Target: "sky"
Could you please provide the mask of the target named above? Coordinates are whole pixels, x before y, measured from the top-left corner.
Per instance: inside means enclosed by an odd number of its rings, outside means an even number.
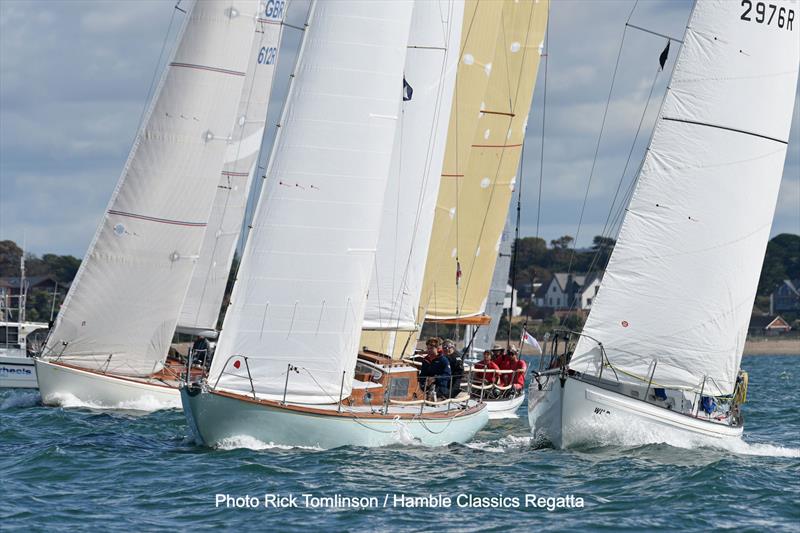
[[[44,0],[36,1],[0,0],[0,240],[10,239],[25,245],[28,252],[84,255],[114,189],[136,133],[154,77],[167,57],[180,23],[174,0]],[[594,236],[601,233],[630,153],[630,162],[622,180],[624,190],[638,169],[678,50],[674,42],[665,71],[657,76],[658,60],[666,39],[624,26],[630,16],[630,23],[681,40],[691,7],[689,0],[553,0],[550,14],[546,73],[542,62],[529,120],[521,172],[522,198],[521,236],[539,236],[549,241],[564,235],[578,236],[577,246],[588,246]],[[800,101],[798,97],[772,235],[787,232],[800,234]],[[286,29],[267,124],[276,123],[299,41],[299,32]],[[601,142],[598,138],[618,53],[620,59]],[[289,9],[292,22],[301,22],[306,9],[299,0]],[[274,126],[265,137],[262,164],[274,135]],[[586,208],[579,231],[578,225],[590,175]],[[644,111],[644,118],[638,138],[635,133]],[[546,118],[542,153],[542,116]],[[592,173],[595,150],[598,156]]]

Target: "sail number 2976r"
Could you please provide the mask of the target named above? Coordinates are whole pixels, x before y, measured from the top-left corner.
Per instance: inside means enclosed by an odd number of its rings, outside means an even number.
[[[753,2],[750,0],[742,0],[741,5],[745,10],[741,15],[741,20],[748,21],[754,21],[758,23],[770,25],[776,25],[780,28],[792,31],[795,14],[794,10],[783,7],[778,8],[775,4],[766,4],[763,2]]]

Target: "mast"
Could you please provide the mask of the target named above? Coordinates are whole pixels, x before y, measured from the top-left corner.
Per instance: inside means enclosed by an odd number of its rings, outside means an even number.
[[[257,17],[258,0],[206,0],[195,3],[189,11],[176,50],[164,73],[104,216],[77,274],[43,352],[45,356],[60,357],[81,367],[129,375],[148,375],[163,365],[202,241],[228,143],[235,130],[236,105],[241,94]]]
[[[294,76],[245,250],[209,377],[222,388],[250,393],[251,383],[260,397],[303,403],[336,403],[339,394],[350,395],[367,290],[371,275],[402,92],[402,77],[413,4],[403,0],[387,2],[314,2]]]
[[[665,387],[701,391],[714,396],[733,392],[775,208],[783,169],[796,91],[800,55],[797,1],[775,1],[777,16],[761,21],[739,3],[700,0],[695,5],[636,185],[601,286],[569,366],[577,371],[595,373],[601,371],[601,343],[620,379],[638,383],[651,381]]]

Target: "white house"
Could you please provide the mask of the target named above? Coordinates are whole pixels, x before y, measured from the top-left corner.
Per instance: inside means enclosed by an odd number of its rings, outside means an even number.
[[[537,306],[553,308],[571,308],[587,310],[591,308],[593,301],[598,291],[603,272],[598,272],[588,276],[563,273],[555,273],[549,283],[545,284],[537,294],[535,300]]]
[[[512,292],[512,288],[510,284],[506,284],[506,290],[503,305],[503,310],[505,311],[512,308],[512,316],[515,317],[520,315],[523,309],[518,305],[517,292],[515,288]],[[513,310],[512,307],[512,301],[513,303]]]

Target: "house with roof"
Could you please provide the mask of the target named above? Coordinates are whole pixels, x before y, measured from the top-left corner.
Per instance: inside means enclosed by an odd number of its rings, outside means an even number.
[[[57,282],[52,276],[46,275],[39,276],[31,276],[24,278],[24,291],[22,286],[23,280],[18,277],[0,277],[0,319],[5,320],[10,320],[10,314],[16,313],[19,305],[20,296],[23,292],[29,294],[32,289],[41,288],[52,292],[56,286]],[[63,286],[67,284],[59,284]]]
[[[790,280],[786,278],[770,295],[770,315],[783,312],[800,312],[800,279]]]
[[[548,283],[544,283],[536,294],[535,301],[537,306],[556,309],[563,308],[571,308],[583,310],[591,309],[592,303],[598,292],[603,272],[582,275],[563,273],[555,273]]]
[[[792,328],[788,322],[780,316],[776,315],[767,315],[763,316],[755,315],[751,317],[748,330],[748,334],[754,336],[773,336],[788,333]]]

